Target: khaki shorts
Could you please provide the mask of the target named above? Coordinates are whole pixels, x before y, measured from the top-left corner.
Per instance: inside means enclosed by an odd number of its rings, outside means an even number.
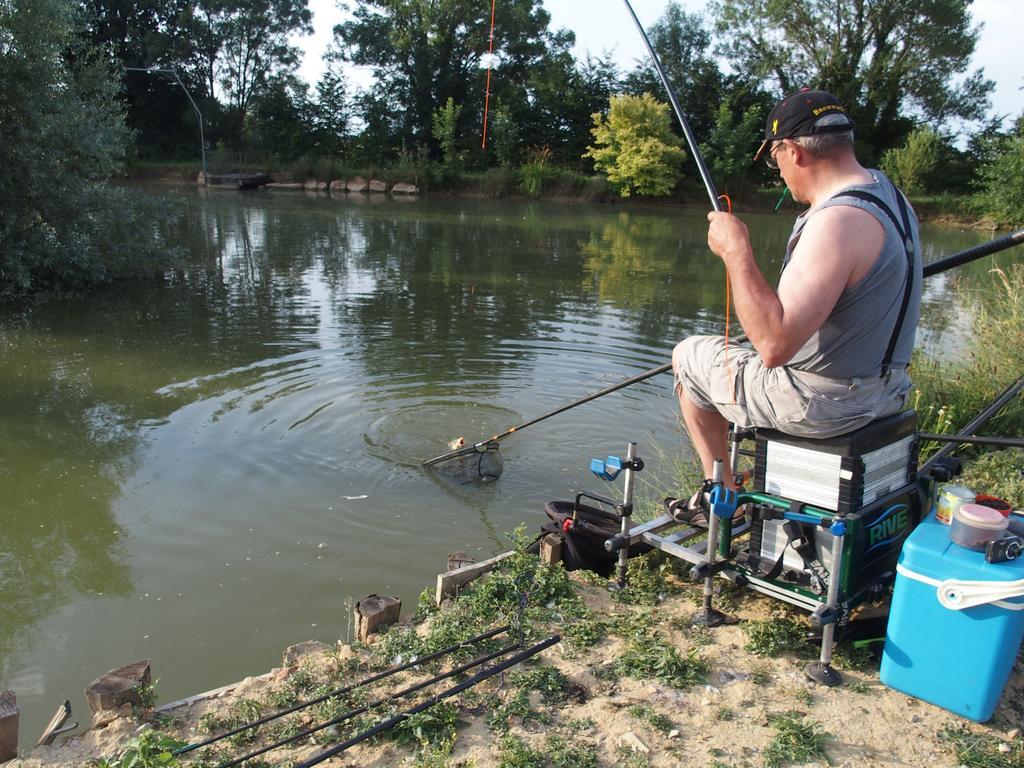
[[[782,366],[766,368],[757,353],[748,347],[729,344],[727,361],[723,337],[692,336],[679,343],[672,353],[677,395],[681,391],[700,409],[717,411],[730,422],[741,428],[768,427],[796,436],[826,438],[852,431],[874,420],[901,410],[910,389],[910,379],[905,372],[894,372],[889,378],[835,379]]]

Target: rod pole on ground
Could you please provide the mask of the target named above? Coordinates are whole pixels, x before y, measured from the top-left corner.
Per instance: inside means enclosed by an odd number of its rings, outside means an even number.
[[[190,744],[173,751],[172,755],[177,756],[203,747],[274,720],[389,677],[393,675],[440,658],[468,645],[477,643],[503,633],[511,628],[507,625],[503,625],[462,642],[447,647],[402,664],[395,666],[351,684],[305,702],[300,703],[254,721],[239,726],[231,730],[196,743]]]
[[[451,670],[415,684],[379,700],[352,709],[321,724],[304,729],[293,735],[263,747],[255,751],[218,765],[217,768],[232,768],[259,756],[333,726],[340,724],[374,708],[405,697],[448,678],[453,677],[475,667],[479,666],[521,647],[521,643],[516,642],[499,650],[474,659]]]
[[[424,702],[409,710],[386,720],[340,744],[333,747],[310,759],[299,764],[296,768],[311,768],[363,741],[392,728],[400,722],[433,706],[439,702],[470,688],[537,654],[562,640],[557,634],[488,669],[478,673],[469,679],[431,697]]]

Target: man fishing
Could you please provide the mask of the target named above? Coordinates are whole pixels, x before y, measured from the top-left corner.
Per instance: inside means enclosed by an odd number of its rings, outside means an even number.
[[[692,336],[679,343],[673,351],[673,366],[682,415],[707,478],[716,459],[726,461],[725,485],[735,487],[733,468],[728,466],[727,429],[730,422],[741,428],[768,427],[796,436],[825,438],[850,432],[876,419],[903,409],[911,384],[908,372],[919,314],[922,268],[917,218],[904,197],[880,171],[863,168],[854,154],[852,121],[833,94],[805,89],[784,98],[768,116],[764,140],[754,157],[778,170],[794,199],[810,207],[796,219],[777,289],[771,287],[756,263],[746,225],[737,217],[725,212],[709,212],[708,246],[726,265],[740,323],[753,349],[731,345],[722,337]],[[670,502],[669,509],[678,519],[699,522],[706,495],[699,489],[691,498]]]

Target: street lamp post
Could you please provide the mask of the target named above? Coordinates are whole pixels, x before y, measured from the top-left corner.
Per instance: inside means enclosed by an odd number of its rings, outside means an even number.
[[[201,156],[203,180],[204,185],[208,185],[208,181],[206,155],[206,144],[204,134],[204,126],[202,114],[197,104],[188,90],[183,83],[175,69],[165,69],[154,67],[145,68],[129,67],[125,67],[126,70],[143,72],[151,74],[160,74],[172,76],[185,93],[191,104],[197,117],[199,126],[201,142]]]

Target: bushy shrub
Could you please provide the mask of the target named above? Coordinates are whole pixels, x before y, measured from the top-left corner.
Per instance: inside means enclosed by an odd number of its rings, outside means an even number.
[[[974,198],[976,210],[999,225],[1016,226],[1024,224],[1024,116],[1018,120],[1015,134],[999,142],[993,159],[983,166],[979,174],[981,189]]]
[[[593,158],[596,170],[603,172],[624,198],[634,193],[645,195],[668,195],[679,179],[679,168],[685,157],[681,140],[672,133],[668,105],[658,101],[647,92],[640,96],[623,95],[611,97],[608,116],[598,113],[593,114],[594,126],[591,130],[595,145],[588,147],[584,156]]]
[[[928,183],[938,164],[942,153],[942,139],[930,128],[922,128],[911,133],[903,146],[887,150],[882,156],[880,165],[883,172],[910,197],[928,192]]]

